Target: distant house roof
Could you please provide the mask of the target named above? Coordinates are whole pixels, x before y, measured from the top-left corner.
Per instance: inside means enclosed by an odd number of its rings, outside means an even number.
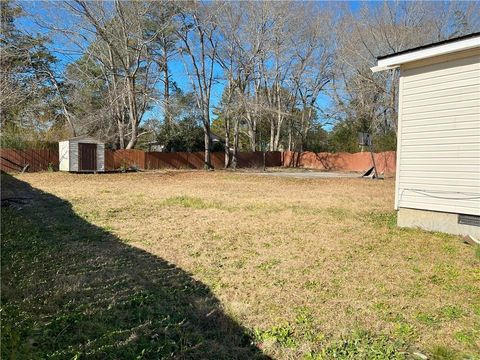
[[[213,142],[222,142],[223,140],[223,138],[219,136],[212,132],[211,131],[210,137]]]
[[[374,72],[386,70],[400,66],[402,64],[427,58],[475,48],[480,48],[480,32],[476,32],[471,34],[421,46],[390,54],[376,58],[378,61],[377,66],[370,68]]]

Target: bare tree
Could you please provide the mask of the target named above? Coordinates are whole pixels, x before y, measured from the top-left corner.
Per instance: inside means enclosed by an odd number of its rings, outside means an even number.
[[[297,23],[297,35],[290,38],[291,45],[295,50],[296,61],[291,74],[292,91],[295,93],[296,103],[300,108],[300,114],[295,121],[294,117],[289,120],[289,133],[288,151],[296,149],[294,139],[298,137],[298,151],[302,151],[309,131],[313,124],[314,116],[320,109],[317,104],[318,97],[332,80],[333,76],[333,36],[331,30],[333,26],[332,12],[327,9],[320,9],[320,15],[310,7],[305,7],[301,13],[300,19]]]
[[[154,42],[162,28],[161,24],[155,31],[147,32],[147,18],[155,4],[151,2],[132,2],[117,0],[113,2],[73,0],[62,3],[66,11],[72,15],[66,27],[62,18],[49,21],[39,18],[39,23],[56,34],[65,37],[71,44],[76,45],[78,52],[100,64],[108,88],[109,112],[116,120],[118,136],[120,147],[129,149],[134,147],[141,135],[138,131],[142,118],[155,93],[155,86],[158,80],[158,73],[152,51]]]
[[[216,3],[205,3],[194,1],[186,5],[179,13],[179,19],[180,23],[178,27],[177,34],[181,42],[180,54],[184,63],[186,72],[189,76],[190,82],[195,94],[198,107],[202,113],[202,120],[204,132],[205,152],[204,160],[206,169],[212,169],[211,158],[211,124],[210,117],[212,88],[214,84],[214,71],[218,53],[218,33],[217,16],[220,4]]]
[[[447,38],[453,35],[465,33],[467,28],[474,29],[479,20],[477,4],[456,3],[406,2],[385,2],[375,7],[364,6],[356,13],[344,8],[342,17],[336,29],[338,47],[334,61],[336,70],[333,97],[335,110],[340,113],[342,118],[356,120],[365,131],[377,132],[381,129],[390,129],[397,130],[397,126],[398,70],[372,74],[369,68],[374,65],[376,56],[392,53]]]

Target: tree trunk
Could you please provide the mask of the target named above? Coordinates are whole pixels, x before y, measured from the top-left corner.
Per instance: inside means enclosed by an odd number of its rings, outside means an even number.
[[[289,119],[288,124],[288,151],[292,151],[292,121],[293,120]]]
[[[136,144],[137,140],[138,123],[139,123],[138,119],[136,99],[135,94],[135,89],[134,80],[130,75],[127,79],[128,104],[131,129],[131,137],[129,142],[126,147],[126,149],[133,149]]]
[[[204,108],[203,126],[204,130],[204,144],[205,148],[204,161],[204,166],[206,170],[214,169],[211,163],[211,135],[210,122],[209,105],[207,101],[206,104],[207,104]]]
[[[211,164],[211,143],[210,130],[209,126],[204,126],[204,141],[205,145],[204,162],[204,168],[207,170],[213,169],[213,167]]]
[[[133,127],[130,140],[129,141],[126,147],[126,149],[133,149],[135,147],[137,140],[137,131],[136,127]]]
[[[228,115],[225,120],[225,150],[224,148],[225,154],[225,160],[224,167],[227,168],[229,167],[231,162],[230,143],[230,121]]]
[[[248,126],[248,134],[250,145],[251,151],[256,151],[256,135],[257,131],[256,126],[256,120],[252,117],[250,112],[247,112]]]
[[[237,165],[237,158],[239,139],[239,128],[240,122],[237,118],[235,121],[234,119],[234,140],[232,158],[232,164],[233,169],[236,169]]]
[[[121,117],[120,116],[117,120],[118,130],[119,143],[120,149],[125,149],[125,142],[123,124],[124,126],[123,121]]]
[[[110,44],[109,43],[108,47],[109,61],[109,66],[111,89],[109,84],[109,89],[110,101],[114,109],[116,120],[117,118],[117,127],[120,150],[125,148],[125,138],[124,127],[125,119],[124,110],[122,109],[122,105],[119,100],[118,85],[118,81],[117,70],[114,56]],[[108,80],[108,74],[107,77]]]
[[[270,151],[274,151],[274,147],[275,129],[275,123],[273,118],[271,118],[270,121],[270,136],[269,149]]]
[[[279,117],[279,119],[276,130],[274,145],[274,147],[273,151],[278,151],[279,147],[281,131],[283,119],[282,117]]]
[[[165,122],[167,126],[167,131],[170,132],[172,125],[172,121],[170,109],[170,94],[169,89],[170,85],[169,78],[168,55],[168,50],[166,45],[164,45],[163,48],[164,62],[163,66],[164,78],[164,106],[165,118]]]

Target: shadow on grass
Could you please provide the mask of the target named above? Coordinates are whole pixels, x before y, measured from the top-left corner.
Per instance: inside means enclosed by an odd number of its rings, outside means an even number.
[[[2,205],[11,204],[2,208],[2,260],[2,358],[84,358],[115,359],[170,358],[239,359],[266,358],[253,344],[246,330],[222,312],[219,302],[205,285],[195,280],[187,273],[164,260],[144,251],[127,245],[113,235],[89,223],[75,214],[69,203],[57,197],[33,188],[26,183],[2,173]]]

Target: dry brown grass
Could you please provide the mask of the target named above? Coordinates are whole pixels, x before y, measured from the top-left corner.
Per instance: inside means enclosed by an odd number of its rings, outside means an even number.
[[[17,177],[33,186],[71,202],[76,213],[91,223],[111,232],[130,245],[140,248],[178,266],[209,287],[220,301],[226,313],[242,325],[257,332],[263,351],[277,358],[297,358],[317,350],[320,344],[350,335],[356,329],[384,335],[408,344],[408,348],[444,357],[460,355],[480,356],[480,260],[471,246],[466,245],[457,237],[414,230],[402,230],[394,226],[393,196],[394,184],[393,180],[373,181],[357,179],[330,179],[300,180],[226,172],[169,172],[91,175],[52,173],[23,174]],[[277,328],[286,329],[288,341],[279,341],[274,336],[262,336]]]

